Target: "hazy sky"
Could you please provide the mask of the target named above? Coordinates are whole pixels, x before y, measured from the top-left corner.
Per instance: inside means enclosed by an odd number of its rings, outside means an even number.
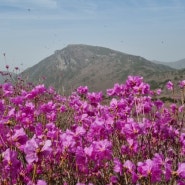
[[[151,60],[168,61],[174,61],[185,58],[185,0],[0,0],[0,66],[2,70],[6,63],[12,67],[19,66],[22,70],[35,64],[44,58],[54,53],[55,50],[61,49],[70,44],[86,44],[106,47],[127,53],[144,57]]]

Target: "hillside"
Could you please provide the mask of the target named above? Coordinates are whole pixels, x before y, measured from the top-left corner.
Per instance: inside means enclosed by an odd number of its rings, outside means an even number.
[[[183,59],[173,62],[167,62],[153,61],[154,63],[158,64],[162,64],[170,67],[176,69],[184,69],[185,67],[185,59]]]
[[[113,86],[115,82],[122,83],[126,79],[128,75],[141,75],[147,79],[147,80],[151,80],[160,74],[165,74],[174,71],[173,69],[167,66],[159,64],[156,64],[141,57],[128,54],[102,47],[85,45],[69,45],[63,49],[55,51],[55,53],[39,62],[39,63],[30,68],[26,70],[22,73],[23,77],[28,79],[28,81],[38,83],[38,80],[45,78],[44,82],[47,86],[52,85],[61,92],[68,94],[77,87],[81,85],[87,85],[91,91],[97,91],[104,90]]]

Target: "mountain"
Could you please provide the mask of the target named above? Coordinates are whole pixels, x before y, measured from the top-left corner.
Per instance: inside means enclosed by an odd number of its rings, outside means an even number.
[[[185,67],[185,59],[183,59],[173,62],[165,62],[155,61],[155,60],[151,62],[153,62],[157,64],[162,64],[170,67],[176,69],[184,69]]]
[[[81,85],[87,85],[91,91],[103,91],[108,88],[112,87],[114,83],[123,83],[128,75],[140,75],[144,77],[149,81],[159,77],[158,74],[165,74],[174,71],[173,69],[167,66],[161,64],[157,64],[147,60],[145,58],[124,53],[103,47],[78,44],[74,45],[69,45],[61,50],[54,51],[55,53],[39,62],[39,63],[28,69],[24,71],[21,75],[29,81],[36,83],[45,78],[44,82],[46,86],[53,86],[60,92],[67,94],[74,90],[76,88]],[[163,78],[164,80],[167,78]]]

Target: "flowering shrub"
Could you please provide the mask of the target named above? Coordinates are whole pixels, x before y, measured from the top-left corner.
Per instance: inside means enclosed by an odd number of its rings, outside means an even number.
[[[160,89],[156,91],[151,91],[149,84],[145,83],[142,77],[136,76],[129,76],[125,84],[117,84],[111,89],[107,89],[107,95],[110,99],[110,103],[103,103],[103,96],[101,92],[95,93],[88,92],[88,87],[80,87],[67,98],[56,93],[54,89],[40,85],[33,87],[29,85],[24,85],[21,80],[17,84],[5,83],[0,86],[0,184],[4,185],[13,184],[21,185],[25,184],[32,185],[60,184],[65,185],[108,185],[118,184],[123,185],[138,184],[136,185],[167,184],[185,184],[185,143],[184,120],[184,105],[174,104],[167,106],[160,100],[155,97],[161,93]],[[173,82],[168,82],[167,87],[169,90],[173,90]],[[184,80],[180,84],[180,88],[184,88]]]

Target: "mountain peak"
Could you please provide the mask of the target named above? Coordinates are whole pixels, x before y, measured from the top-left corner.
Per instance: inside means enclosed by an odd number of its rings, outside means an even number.
[[[34,66],[25,71],[23,74],[29,76],[30,81],[36,82],[43,76],[47,77],[45,83],[47,86],[51,85],[58,89],[59,89],[63,86],[68,92],[77,87],[81,85],[88,85],[90,90],[95,91],[103,91],[108,88],[112,87],[114,83],[121,83],[126,79],[128,75],[141,75],[148,78],[151,74],[168,71],[172,70],[170,68],[159,64],[155,64],[141,57],[127,54],[107,48],[102,47],[98,46],[93,46],[81,44],[71,44],[61,50],[58,50],[52,55],[43,60]]]

